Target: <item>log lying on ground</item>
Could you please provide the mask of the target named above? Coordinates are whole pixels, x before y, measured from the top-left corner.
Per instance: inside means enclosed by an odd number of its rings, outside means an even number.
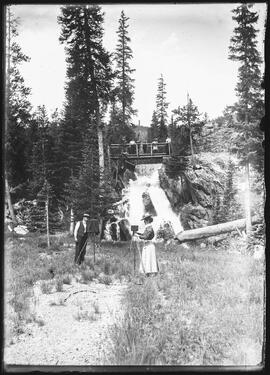
[[[215,236],[219,234],[224,233],[230,232],[238,229],[242,229],[245,228],[246,223],[246,219],[241,219],[233,221],[219,224],[200,228],[184,231],[177,234],[175,238],[182,243],[183,242],[200,239],[206,238],[211,236]],[[256,224],[260,222],[260,219],[257,217],[253,217],[252,220],[252,224]]]

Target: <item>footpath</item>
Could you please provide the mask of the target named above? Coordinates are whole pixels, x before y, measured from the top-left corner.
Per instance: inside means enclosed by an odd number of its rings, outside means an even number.
[[[127,285],[118,282],[108,285],[92,282],[88,284],[82,284],[75,281],[70,285],[64,285],[64,292],[56,292],[52,294],[42,294],[38,285],[34,289],[34,296],[33,300],[35,312],[37,317],[36,322],[28,324],[25,332],[17,337],[17,341],[5,347],[4,356],[5,365],[50,365],[54,366],[61,365],[79,366],[88,365],[109,365],[112,346],[110,327],[122,316],[122,299]]]

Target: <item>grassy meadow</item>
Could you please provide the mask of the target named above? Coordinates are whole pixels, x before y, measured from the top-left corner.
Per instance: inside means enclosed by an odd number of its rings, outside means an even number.
[[[106,359],[108,364],[125,365],[230,365],[260,364],[263,339],[264,282],[265,273],[264,261],[241,253],[235,240],[231,245],[215,247],[209,245],[203,248],[196,244],[185,246],[176,243],[167,247],[162,243],[156,244],[160,270],[159,275],[152,277],[143,277],[133,272],[133,254],[128,243],[111,244],[102,242],[96,250],[96,262],[93,264],[93,256],[88,251],[85,263],[79,267],[74,265],[74,240],[66,234],[53,237],[51,249],[47,250],[45,237],[28,235],[22,238],[15,235],[7,235],[5,242],[5,304],[6,344],[12,343],[13,339],[25,332],[28,322],[43,325],[37,318],[30,302],[33,297],[33,286],[39,281],[42,293],[62,292],[64,284],[70,284],[74,278],[82,284],[90,283],[95,279],[108,285],[118,280],[129,284],[123,303],[124,318],[117,321],[110,329],[113,345],[110,358]],[[136,258],[136,266],[138,270],[139,256],[137,251]]]

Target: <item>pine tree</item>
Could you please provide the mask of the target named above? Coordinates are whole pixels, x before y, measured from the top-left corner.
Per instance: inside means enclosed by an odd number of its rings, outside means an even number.
[[[156,113],[156,111],[153,111],[153,113],[150,128],[149,134],[149,138],[148,141],[151,142],[155,139],[158,139],[159,137],[159,132],[158,121]]]
[[[47,234],[47,241],[48,249],[50,246],[50,234],[54,234],[56,229],[61,229],[61,223],[59,211],[55,209],[54,200],[54,193],[52,187],[46,179],[44,179],[43,184],[41,188],[36,195],[35,204],[30,211],[30,220],[28,226],[31,231],[36,231]]]
[[[47,180],[49,184],[56,187],[58,183],[58,179],[55,179],[55,175],[54,170],[55,166],[54,149],[54,143],[56,140],[50,132],[51,130],[50,126],[50,122],[45,106],[39,106],[33,115],[32,122],[32,127],[36,128],[35,136],[33,136],[32,152],[30,157],[29,170],[31,176],[29,185],[29,189],[33,198],[35,198],[36,194],[41,189],[44,184],[44,181]]]
[[[168,127],[168,133],[171,140],[171,147],[172,153],[174,156],[179,155],[185,155],[186,153],[186,148],[184,143],[183,140],[182,128],[177,126],[177,124],[174,120],[174,116],[171,116],[171,121]]]
[[[221,211],[221,198],[219,192],[215,198],[214,204],[214,208],[212,220],[212,224],[218,224],[222,222],[224,222],[223,217]]]
[[[195,152],[194,147],[199,146],[200,139],[202,130],[204,123],[202,119],[197,106],[193,104],[192,100],[188,97],[187,105],[180,107],[172,111],[174,115],[174,126],[179,130],[178,134],[181,141],[177,148],[181,150],[182,155],[183,154],[191,153],[192,158]]]
[[[130,126],[132,117],[136,114],[136,109],[135,111],[133,107],[134,99],[134,79],[132,78],[132,74],[135,70],[130,68],[130,62],[133,56],[131,47],[130,46],[131,39],[128,35],[128,22],[129,18],[125,16],[124,11],[122,11],[119,21],[119,27],[117,32],[118,36],[118,41],[115,54],[116,68],[115,75],[116,73],[116,85],[115,90],[117,99],[120,104],[121,114],[121,126],[123,129],[127,126]]]
[[[81,6],[67,6],[61,8],[63,14],[57,19],[61,25],[61,34],[60,41],[66,44],[67,60],[68,65],[67,70],[68,83],[66,93],[67,100],[64,119],[61,132],[61,138],[63,142],[62,153],[64,162],[62,184],[68,183],[72,174],[82,182],[85,192],[81,191],[82,196],[79,204],[78,211],[82,210],[82,204],[86,204],[85,210],[89,205],[89,187],[85,181],[89,181],[93,187],[90,205],[94,210],[99,201],[100,160],[103,154],[102,129],[102,117],[110,99],[111,83],[113,77],[110,62],[110,55],[102,46],[104,16],[99,5],[83,5]],[[89,162],[93,171],[87,170],[87,162]],[[88,148],[85,144],[86,139],[91,141]],[[88,177],[94,175],[95,179],[91,182]],[[86,152],[91,152],[87,157]]]
[[[254,29],[258,19],[257,13],[251,10],[252,5],[242,4],[232,11],[234,15],[233,20],[237,22],[237,26],[234,30],[234,32],[229,49],[229,59],[240,62],[238,81],[236,88],[236,93],[239,99],[235,106],[237,115],[237,121],[235,126],[230,133],[230,140],[232,144],[232,152],[236,153],[245,167],[247,188],[246,193],[246,220],[247,224],[246,229],[249,237],[251,230],[250,197],[250,165],[251,163],[260,170],[262,168],[263,156],[263,150],[261,146],[262,136],[258,123],[263,114],[262,109],[262,100],[260,83],[261,81],[261,76],[259,67],[261,63],[261,59],[257,47],[256,35],[258,30]]]
[[[16,200],[21,198],[29,177],[28,170],[28,150],[30,141],[27,136],[27,129],[31,116],[31,106],[28,98],[30,94],[30,89],[26,87],[22,76],[19,69],[22,63],[29,61],[29,59],[22,51],[16,40],[18,33],[19,20],[12,13],[9,6],[7,7],[6,40],[6,98],[5,145],[5,180],[6,192],[9,208],[13,221],[16,222],[11,201],[12,194]]]
[[[163,78],[163,77],[162,73],[161,76],[158,81],[158,87],[156,99],[156,113],[158,124],[158,130],[159,128],[158,137],[160,142],[162,142],[166,140],[168,132],[167,127],[167,121],[168,113],[167,115],[168,102],[166,102],[166,95],[167,93],[165,89],[166,85]]]
[[[30,218],[28,225],[30,230],[38,230],[42,232],[47,231],[47,235],[57,229],[61,227],[61,221],[59,215],[59,198],[55,193],[59,182],[57,174],[57,163],[55,151],[55,144],[57,141],[57,137],[55,137],[55,129],[51,129],[51,123],[48,117],[47,112],[44,106],[39,106],[33,115],[31,127],[32,127],[32,139],[33,143],[31,153],[29,157],[30,161],[29,166],[30,180],[28,188],[31,199],[36,201],[38,203],[30,210]]]
[[[225,181],[225,187],[223,195],[222,204],[220,209],[222,221],[219,222],[225,222],[235,220],[241,218],[242,214],[240,205],[236,199],[237,190],[234,183],[234,177],[236,170],[236,166],[230,158],[228,164]]]
[[[76,217],[81,217],[84,212],[88,212],[93,219],[99,214],[100,199],[99,194],[99,170],[96,166],[96,154],[95,150],[97,141],[93,140],[91,131],[86,135],[83,150],[83,159],[76,185],[77,185],[77,189],[74,193],[75,213]]]
[[[108,125],[106,127],[106,144],[108,145],[113,144],[126,143],[133,139],[135,139],[135,133],[132,126],[128,125],[122,126],[122,114],[121,110],[117,105],[116,101],[113,97],[112,100],[110,112],[110,117]]]

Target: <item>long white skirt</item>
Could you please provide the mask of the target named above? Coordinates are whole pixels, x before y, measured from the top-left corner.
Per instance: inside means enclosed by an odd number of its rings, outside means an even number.
[[[141,273],[151,273],[158,272],[158,266],[156,256],[155,245],[152,243],[148,243],[144,245],[142,252],[142,256],[140,264],[139,271]]]

